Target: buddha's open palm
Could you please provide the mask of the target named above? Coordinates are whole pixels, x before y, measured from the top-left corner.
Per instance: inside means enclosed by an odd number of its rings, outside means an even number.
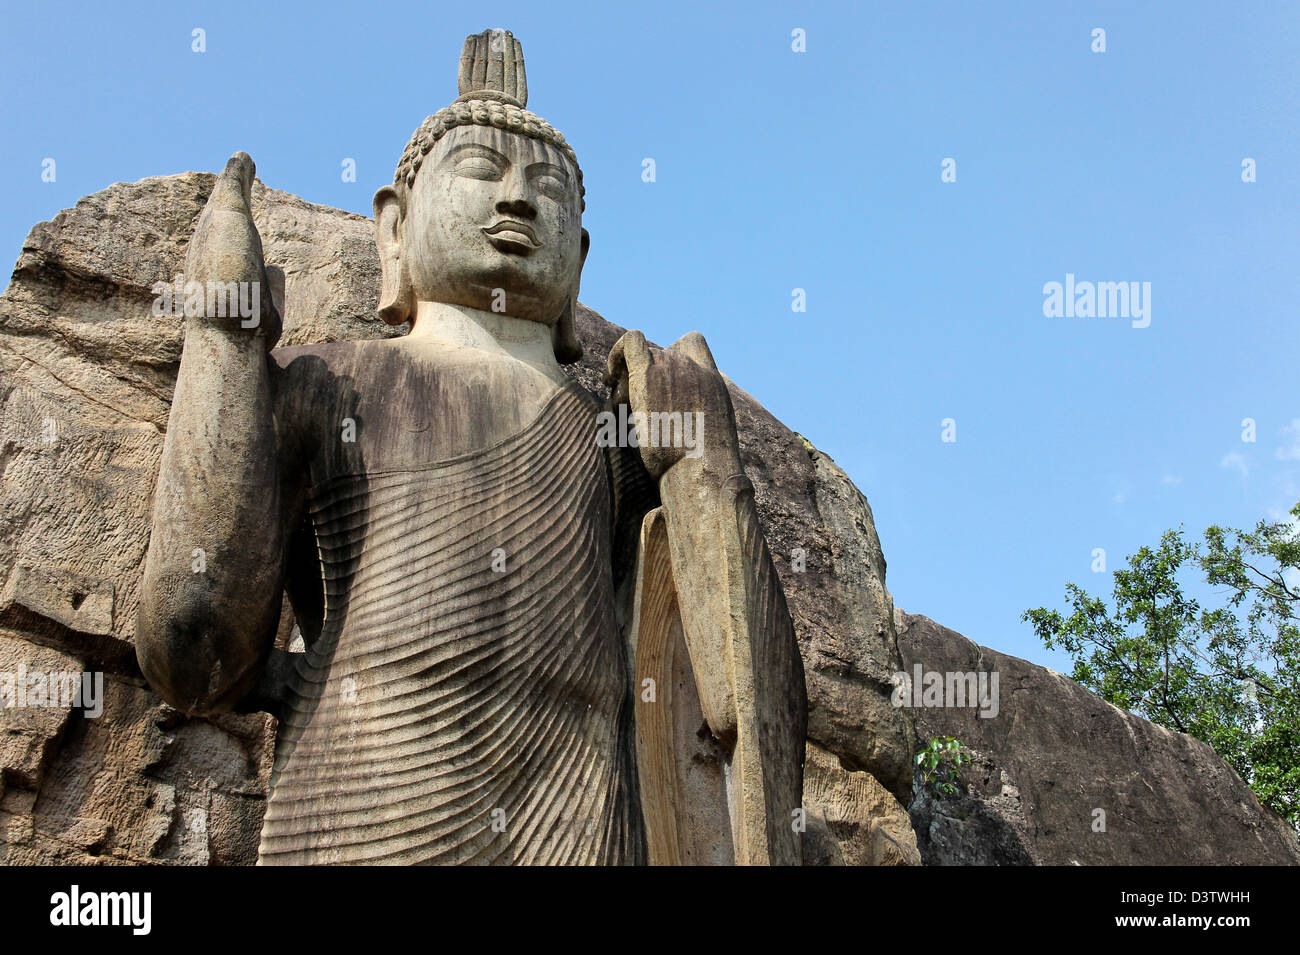
[[[673,434],[684,434],[675,424],[692,414],[695,426],[685,433],[691,446],[678,442],[655,443],[647,434],[639,433],[641,456],[649,472],[656,480],[680,461],[689,460],[721,479],[742,473],[732,407],[725,380],[717,369],[705,339],[697,332],[690,332],[666,349],[650,346],[640,331],[628,331],[614,344],[607,359],[606,382],[613,390],[612,399],[615,405],[625,404],[639,417],[638,431],[643,423],[653,432],[657,416],[668,415],[674,426]],[[667,427],[658,428],[657,437],[670,433]]]

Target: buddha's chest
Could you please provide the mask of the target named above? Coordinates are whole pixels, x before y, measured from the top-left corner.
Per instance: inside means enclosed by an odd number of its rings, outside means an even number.
[[[492,714],[508,699],[522,719],[543,713],[579,734],[610,735],[627,686],[614,612],[610,484],[603,453],[591,437],[583,396],[568,392],[558,395],[528,427],[489,448],[424,467],[403,466],[340,476],[312,489],[310,507],[325,586],[326,613],[322,635],[302,660],[302,688],[323,687],[327,703],[346,690],[350,706],[319,710],[313,720],[337,749],[351,733],[361,746],[370,714],[395,707],[434,714],[420,734],[450,744],[468,732],[501,733],[502,728],[484,718],[477,701],[493,699]],[[520,740],[517,758],[525,759],[528,747]]]
[[[419,629],[436,628],[449,609],[490,617],[511,617],[534,605],[563,609],[573,602],[557,598],[576,587],[604,590],[611,572],[612,494],[605,450],[597,445],[591,401],[574,387],[556,392],[531,422],[472,451],[441,456],[430,461],[429,446],[359,448],[355,463],[344,456],[338,472],[313,482],[309,505],[324,572],[327,608],[350,614],[400,600],[419,616]]]
[[[505,446],[515,457],[526,457],[531,444],[585,431],[581,443],[594,441],[597,409],[595,399],[571,383],[559,384],[519,362],[486,362],[450,364],[414,358],[400,351],[378,351],[367,361],[358,360],[351,375],[330,377],[321,401],[307,404],[304,415],[311,451],[308,466],[314,486],[346,476],[409,469],[440,468],[476,456],[495,456]]]

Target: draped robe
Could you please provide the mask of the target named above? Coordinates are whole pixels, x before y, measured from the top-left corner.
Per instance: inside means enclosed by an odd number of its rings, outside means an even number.
[[[271,785],[259,852],[259,864],[610,864],[798,861],[788,819],[799,803],[805,718],[803,677],[791,624],[744,475],[719,490],[724,542],[669,556],[659,492],[634,448],[600,446],[599,401],[575,382],[556,384],[546,397],[510,405],[511,364],[449,366],[396,340],[281,348],[271,354],[287,552],[286,588],[305,641],[283,694]],[[731,610],[692,632],[678,611],[677,574],[703,576],[730,567]],[[727,740],[716,738],[700,706],[738,722]],[[694,523],[696,502],[681,497],[679,519]],[[717,710],[730,698],[742,711]],[[735,678],[749,685],[736,700]]]
[[[259,856],[260,863],[637,863],[645,860],[637,790],[628,663],[616,619],[615,564],[628,567],[627,542],[615,540],[616,487],[635,487],[643,503],[621,522],[632,527],[654,502],[648,478],[630,450],[597,446],[598,401],[576,383],[561,384],[522,429],[474,450],[433,461],[410,436],[454,411],[425,407],[427,420],[351,449],[330,427],[350,418],[356,430],[376,427],[376,406],[364,404],[365,385],[416,386],[415,404],[445,395],[447,384],[413,371],[394,351],[372,348],[367,357],[338,345],[278,350],[284,397],[279,413],[312,436],[292,456],[307,472],[305,529],[317,549],[324,609],[319,634],[296,661],[283,711]],[[298,358],[306,368],[285,370]]]

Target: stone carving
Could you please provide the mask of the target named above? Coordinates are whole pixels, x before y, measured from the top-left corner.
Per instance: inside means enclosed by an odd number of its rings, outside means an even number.
[[[278,721],[262,712],[189,718],[158,699],[140,677],[134,651],[142,565],[149,538],[150,507],[179,359],[183,319],[152,315],[155,281],[172,282],[183,269],[185,251],[217,176],[194,172],[111,185],[30,230],[0,304],[0,671],[103,672],[103,713],[95,719],[78,707],[0,708],[0,864],[249,864],[256,860]],[[904,808],[912,790],[912,708],[892,708],[889,674],[915,665],[964,670],[993,666],[942,648],[974,645],[921,618],[901,616],[906,663],[900,658],[883,556],[868,502],[830,458],[781,423],[735,383],[729,382],[742,456],[800,641],[808,685],[809,717],[803,805],[809,822],[802,843],[803,864],[920,862]],[[1213,752],[1129,715],[1130,732],[1098,733],[1078,742],[1079,757],[1045,760],[1059,741],[1055,722],[1095,711],[1097,697],[1026,662],[998,655],[1003,695],[997,719],[946,709],[919,709],[921,736],[960,735],[978,754],[965,795],[939,802],[920,795],[911,803],[927,863],[1136,860],[1167,865],[1217,858],[1256,864],[1300,859],[1293,837]],[[377,319],[380,266],[369,218],[310,203],[254,181],[251,204],[268,260],[284,267],[283,345],[394,337],[406,331]],[[1041,795],[1092,791],[1156,791],[1138,825],[1109,809],[1109,830],[1049,825],[1064,805]],[[625,330],[579,305],[576,327],[585,357],[563,370],[601,396],[607,354]],[[295,616],[285,607],[276,646],[288,647]]]
[[[613,397],[605,408],[560,369],[583,354],[576,330],[578,284],[587,250],[581,176],[573,150],[549,124],[529,112],[522,51],[510,33],[488,31],[466,40],[457,101],[425,120],[404,152],[393,184],[375,195],[375,230],[383,280],[378,313],[390,324],[412,323],[406,337],[279,348],[284,276],[266,266],[252,211],[253,161],[236,153],[215,186],[188,248],[184,278],[204,299],[190,316],[164,444],[139,605],[136,652],[150,686],[186,715],[229,711],[263,686],[286,591],[306,645],[287,683],[259,855],[261,863],[799,863],[806,714],[803,669],[784,595],[758,521],[753,487],[744,473],[729,390],[697,332],[662,350],[630,331],[611,347],[605,375]],[[639,443],[626,442],[628,419],[637,420]]]
[[[105,863],[246,864],[256,861],[278,720],[259,712],[187,718],[146,688],[134,651],[141,579],[161,450],[182,348],[184,317],[155,315],[157,282],[172,283],[183,273],[185,250],[218,177],[192,172],[112,185],[31,229],[0,304],[0,579],[16,586],[0,589],[0,673],[52,667],[44,646],[67,656],[58,669],[83,668],[104,672],[104,713],[94,720],[75,708],[65,721],[56,711],[0,710],[0,862],[7,864]],[[881,551],[868,501],[831,460],[780,422],[734,382],[728,382],[745,467],[795,624],[809,684],[809,751],[825,753],[843,783],[868,773],[905,802],[911,789],[911,710],[891,707],[889,674],[900,668]],[[374,312],[382,281],[372,219],[310,203],[254,180],[251,205],[268,260],[283,266],[287,285],[281,345],[396,337],[407,329],[385,324]],[[835,860],[807,846],[827,819],[845,860],[873,861],[867,841],[878,801],[823,805],[805,782],[804,863]],[[603,401],[606,356],[625,330],[580,304],[576,323],[585,356],[562,370]],[[87,587],[84,610],[100,585],[114,588],[111,634],[96,637],[31,607],[58,608],[77,598],[64,583]],[[276,647],[289,648],[295,615],[285,603]],[[889,814],[906,827],[907,812],[894,797]],[[279,671],[289,657],[274,651],[268,669]]]

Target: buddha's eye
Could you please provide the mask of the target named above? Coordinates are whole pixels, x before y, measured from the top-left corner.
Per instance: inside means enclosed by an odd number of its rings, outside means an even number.
[[[528,177],[534,188],[548,199],[561,203],[568,198],[568,175],[564,175],[564,170],[558,169],[551,165],[539,162],[528,170]]]
[[[568,196],[568,185],[566,180],[561,176],[552,172],[541,172],[532,177],[535,188],[543,195],[557,202],[563,202]]]
[[[456,162],[455,171],[457,175],[480,180],[492,181],[500,179],[502,175],[502,170],[499,164],[485,156],[468,156]]]

